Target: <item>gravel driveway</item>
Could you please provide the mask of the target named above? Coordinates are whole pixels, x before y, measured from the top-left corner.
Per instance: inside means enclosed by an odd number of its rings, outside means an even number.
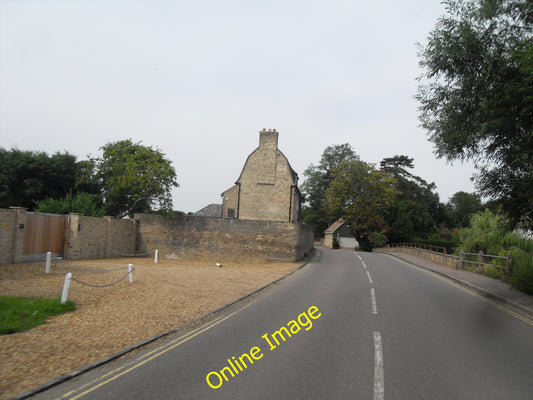
[[[105,284],[113,282],[124,276],[127,270],[106,272],[102,271],[134,264],[134,283],[129,283],[127,278],[116,285],[105,288],[89,287],[73,281],[68,296],[76,305],[76,311],[53,317],[45,324],[21,333],[0,336],[0,399],[6,399],[43,384],[53,379],[123,350],[143,340],[182,326],[298,268],[303,263],[223,263],[222,268],[215,265],[218,260],[161,260],[155,265],[152,259],[134,258],[115,259],[75,261],[72,266],[62,262],[53,263],[51,274],[44,274],[44,263],[0,265],[0,294],[8,296],[39,297],[51,298],[60,296],[66,272],[72,272],[74,278],[93,284]]]

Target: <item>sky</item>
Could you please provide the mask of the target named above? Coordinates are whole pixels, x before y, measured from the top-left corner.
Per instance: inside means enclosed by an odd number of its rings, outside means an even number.
[[[173,190],[173,209],[192,213],[211,203],[221,203],[221,193],[235,183],[249,154],[258,146],[261,129],[276,129],[279,133],[279,147],[303,182],[305,168],[317,163],[327,146],[349,143],[363,161],[378,164],[384,158],[402,154],[414,158],[415,174],[435,184],[442,203],[458,191],[474,192],[472,164],[450,163],[436,158],[426,132],[419,126],[416,93],[420,73],[417,42],[424,44],[445,8],[438,0],[267,0],[177,0],[173,1],[99,0],[0,0],[0,148],[72,153],[80,160],[101,155],[100,146],[128,138],[160,150],[173,163],[180,187]]]

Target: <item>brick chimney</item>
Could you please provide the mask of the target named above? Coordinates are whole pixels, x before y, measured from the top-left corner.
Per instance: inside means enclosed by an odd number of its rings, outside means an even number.
[[[269,130],[264,129],[260,132],[259,143],[259,147],[266,146],[272,147],[276,149],[277,149],[278,143],[278,137],[279,135],[276,129],[267,129]]]

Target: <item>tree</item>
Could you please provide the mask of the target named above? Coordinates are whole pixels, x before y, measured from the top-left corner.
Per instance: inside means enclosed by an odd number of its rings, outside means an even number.
[[[399,242],[410,241],[415,237],[426,237],[435,231],[440,218],[439,212],[440,208],[439,196],[435,192],[435,183],[428,183],[423,179],[410,173],[409,170],[414,168],[413,158],[402,155],[397,155],[390,158],[383,159],[380,164],[380,170],[392,175],[396,180],[397,193],[394,199],[394,203],[385,219],[390,229],[388,233],[389,240],[394,243]]]
[[[104,200],[107,212],[112,214],[119,218],[132,215],[136,212],[148,212],[156,210],[172,210],[171,188],[178,186],[175,171],[170,162],[160,150],[156,150],[151,147],[144,146],[139,143],[133,143],[131,139],[106,144],[101,149],[103,153],[97,165],[97,176],[103,191]]]
[[[314,230],[316,236],[322,236],[332,222],[326,206],[325,195],[333,178],[332,171],[344,162],[359,159],[350,145],[347,143],[345,144],[330,146],[325,149],[318,165],[311,165],[303,172],[306,179],[302,185],[302,191],[306,198],[308,205],[302,209],[302,218],[307,225]]]
[[[448,209],[448,213],[452,221],[452,226],[456,228],[465,228],[469,226],[471,217],[482,209],[482,204],[480,196],[476,194],[461,191],[456,193],[451,197],[446,205]]]
[[[68,153],[56,153],[50,156],[43,152],[23,151],[16,149],[6,150],[0,147],[0,207],[19,206],[33,210],[35,203],[48,198],[59,198],[65,196],[74,188],[76,179],[76,157]]]
[[[533,106],[533,2],[522,0],[445,0],[447,14],[439,19],[425,47],[420,46],[420,64],[424,69],[416,97],[420,103],[419,118],[435,147],[436,155],[450,160],[473,160],[478,171],[474,177],[477,189],[485,196],[498,200],[504,210],[512,220],[530,226],[533,216]]]
[[[376,170],[372,165],[359,160],[344,161],[336,168],[332,170],[332,180],[326,193],[326,202],[331,216],[335,219],[342,218],[349,222],[351,232],[356,238],[363,249],[371,249],[372,243],[378,241],[376,235],[370,235],[374,232],[384,233],[387,229],[384,216],[393,203],[397,191],[395,178],[387,172]]]
[[[78,194],[81,192],[91,194],[101,194],[102,192],[101,182],[99,182],[98,177],[98,173],[97,169],[99,160],[88,155],[86,160],[78,161],[76,165],[76,179],[75,190]]]

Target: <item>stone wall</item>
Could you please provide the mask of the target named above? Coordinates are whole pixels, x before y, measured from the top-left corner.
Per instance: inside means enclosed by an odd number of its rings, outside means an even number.
[[[63,259],[82,259],[116,257],[142,253],[153,253],[158,248],[160,257],[167,258],[209,257],[222,260],[235,259],[276,260],[296,261],[310,253],[313,247],[313,232],[302,223],[255,221],[185,216],[171,218],[158,215],[138,214],[134,220],[118,220],[110,217],[100,218],[87,217],[80,214],[72,214],[68,216]],[[24,261],[23,251],[26,215],[26,209],[0,209],[0,263],[7,263]]]
[[[223,260],[235,260],[242,259],[298,261],[312,250],[314,236],[312,231],[304,225],[299,223],[291,223],[191,217],[185,216],[170,218],[158,215],[138,214],[134,217],[138,220],[137,251],[153,253],[157,248],[160,257],[176,259],[194,257],[205,257]]]
[[[333,248],[333,233],[325,233],[323,241],[323,245],[330,248]]]
[[[10,209],[0,209],[0,263],[9,263],[21,261],[22,257],[24,238],[24,229],[26,218],[26,209],[22,208],[12,208]]]
[[[109,217],[101,218],[89,217],[78,214],[70,214],[70,224],[68,232],[67,253],[62,256],[67,259],[79,259],[98,258],[117,257],[135,254],[136,238],[136,221],[130,219],[122,220]]]
[[[373,249],[373,252],[384,253],[399,253],[408,254],[424,258],[434,262],[446,265],[452,267],[456,269],[460,266],[460,257],[453,255],[436,252],[420,248],[402,247],[393,247],[389,246],[386,248],[377,248]]]

